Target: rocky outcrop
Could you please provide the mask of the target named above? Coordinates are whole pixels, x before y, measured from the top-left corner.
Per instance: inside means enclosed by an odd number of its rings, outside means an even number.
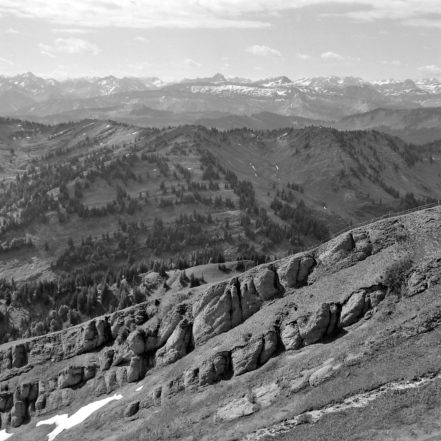
[[[301,339],[299,328],[296,321],[286,322],[282,324],[280,335],[283,346],[285,350],[295,350],[301,347],[302,343],[302,337]]]
[[[178,324],[164,346],[157,351],[155,357],[157,366],[164,366],[173,363],[187,354],[192,349],[192,324],[188,319],[184,318]]]
[[[138,400],[132,402],[127,405],[124,411],[124,416],[127,417],[131,417],[137,413],[139,409],[140,401]]]
[[[358,317],[362,314],[365,302],[365,290],[359,290],[351,295],[347,303],[343,305],[338,326],[340,328],[346,327],[356,322]]]
[[[299,333],[304,345],[309,345],[315,343],[323,338],[326,334],[327,329],[330,322],[330,306],[328,303],[324,303],[308,318],[304,317],[300,318],[297,322],[299,327]]]
[[[83,370],[84,370],[83,366],[78,366],[70,365],[59,373],[58,380],[58,388],[62,389],[63,388],[71,387],[76,385],[83,381]]]
[[[145,363],[143,358],[139,356],[135,356],[131,358],[130,365],[127,372],[127,382],[130,382],[129,383],[138,381],[142,378],[145,371]]]
[[[258,365],[260,356],[264,345],[263,339],[259,338],[254,340],[249,341],[246,345],[237,347],[233,349],[231,355],[234,373],[234,375],[240,375],[245,373],[256,369]]]

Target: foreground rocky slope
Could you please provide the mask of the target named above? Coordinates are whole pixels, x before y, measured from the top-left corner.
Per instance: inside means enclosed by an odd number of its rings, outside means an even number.
[[[1,373],[0,413],[2,429],[12,434],[11,440],[43,439],[54,427],[36,424],[58,414],[72,414],[85,405],[115,392],[122,396],[94,413],[82,423],[65,431],[58,437],[71,440],[185,439],[189,440],[260,439],[254,432],[305,412],[324,408],[354,395],[374,390],[390,382],[437,374],[440,369],[439,329],[441,305],[439,298],[441,209],[437,208],[407,216],[387,220],[351,231],[314,250],[254,268],[229,280],[186,290],[181,302],[152,301],[49,335],[3,345],[0,349]],[[303,430],[294,439],[317,439],[320,423],[293,426],[293,430]],[[370,428],[382,439],[384,426]],[[351,440],[353,432],[332,435]],[[305,418],[305,423],[316,421]]]

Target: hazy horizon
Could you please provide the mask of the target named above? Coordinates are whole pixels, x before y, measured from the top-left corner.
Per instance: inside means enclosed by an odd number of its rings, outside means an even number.
[[[433,0],[404,0],[397,4],[396,0],[258,0],[172,0],[166,1],[95,0],[61,1],[36,0],[31,3],[21,0],[0,0],[0,74],[10,76],[28,72],[44,78],[66,78],[115,76],[158,77],[167,82],[186,78],[209,77],[219,72],[228,77],[236,76],[257,79],[284,75],[292,79],[335,75],[360,77],[370,81],[387,78],[414,79],[435,77],[441,78],[440,42],[441,38],[441,3]]]

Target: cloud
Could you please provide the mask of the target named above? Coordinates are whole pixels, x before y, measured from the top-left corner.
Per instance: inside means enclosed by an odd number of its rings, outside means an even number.
[[[140,36],[138,36],[134,38],[135,41],[146,42],[150,41],[144,37]]]
[[[63,33],[82,34],[96,32],[95,30],[91,29],[70,28],[69,28],[55,28],[57,29],[52,29],[52,32],[59,33]]]
[[[6,64],[9,65],[13,65],[12,61],[9,60],[2,57],[0,57],[0,63]]]
[[[52,46],[41,43],[38,46],[41,51],[53,54],[53,52],[57,52],[73,54],[84,53],[91,53],[95,55],[99,54],[100,50],[98,46],[81,39],[71,37],[66,39],[62,38],[57,38]]]
[[[304,60],[311,59],[311,56],[307,54],[298,54],[300,53],[296,54],[297,57]]]
[[[184,64],[189,67],[193,68],[194,67],[201,67],[202,65],[189,58],[187,58],[184,60]]]
[[[14,29],[10,28],[8,30],[4,31],[5,33],[12,34],[19,34],[20,32]]]
[[[401,61],[397,60],[392,60],[394,61],[382,61],[381,64],[386,65],[388,65],[398,67],[402,65]]]
[[[44,50],[42,50],[39,52],[43,55],[47,56],[51,58],[56,58],[56,56],[49,52]]]
[[[427,66],[422,66],[417,69],[419,73],[425,76],[434,76],[438,77],[441,76],[441,67],[440,67],[433,65],[425,65]]]
[[[254,45],[245,49],[246,51],[258,56],[271,57],[271,56],[276,57],[281,57],[281,53],[278,51],[267,46],[263,45]]]
[[[321,56],[322,59],[327,60],[341,62],[361,62],[360,58],[354,58],[346,56],[341,55],[334,52],[328,51],[329,52],[322,53]]]

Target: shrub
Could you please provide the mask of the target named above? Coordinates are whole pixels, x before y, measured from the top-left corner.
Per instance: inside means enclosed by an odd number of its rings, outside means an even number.
[[[408,254],[402,256],[398,259],[393,262],[390,266],[386,268],[383,278],[383,283],[388,287],[390,291],[397,294],[401,294],[403,285],[405,281],[408,272],[412,266],[412,260]]]

